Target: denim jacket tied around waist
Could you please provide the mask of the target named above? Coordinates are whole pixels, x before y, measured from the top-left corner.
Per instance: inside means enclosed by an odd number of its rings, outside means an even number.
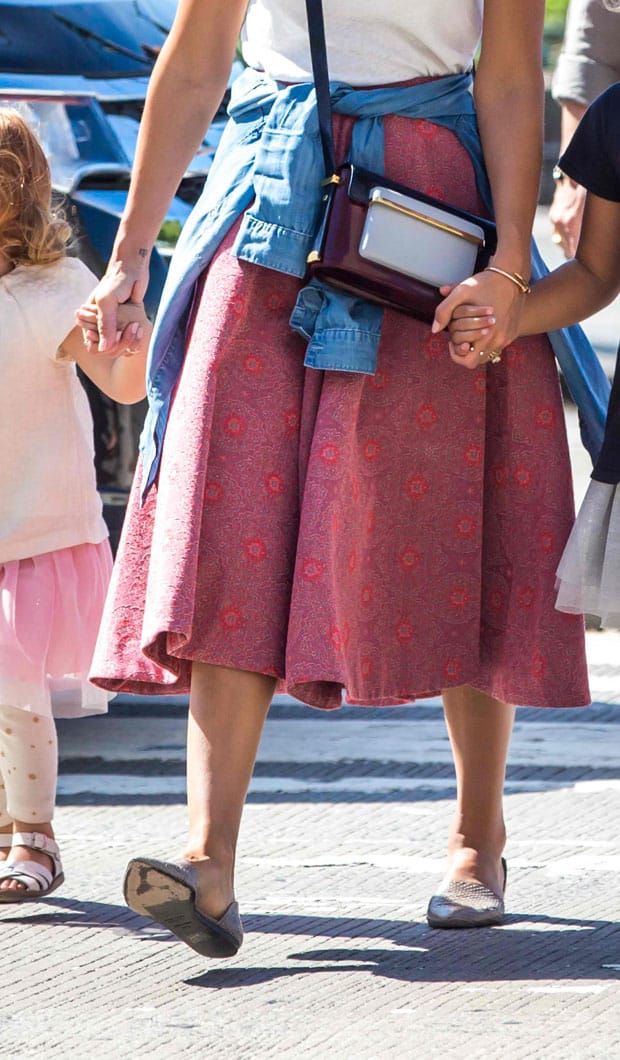
[[[186,332],[195,284],[235,222],[244,214],[232,251],[240,259],[303,279],[319,218],[323,164],[314,87],[311,83],[284,86],[249,68],[233,85],[228,122],[203,191],[183,229],[171,261],[156,320],[147,365],[148,413],[142,434],[143,496],[156,477],[173,390],[185,356]],[[349,160],[376,172],[383,172],[383,115],[392,114],[425,119],[450,128],[470,154],[480,194],[491,210],[491,199],[477,127],[469,73],[411,85],[359,90],[342,83],[331,83],[333,110],[355,117]],[[291,316],[291,327],[307,339],[305,365],[317,369],[374,373],[384,309],[312,280],[301,290]],[[583,440],[594,461],[602,443],[609,384],[581,328],[575,327],[549,336],[580,414]],[[532,278],[537,279],[548,271],[533,246]]]

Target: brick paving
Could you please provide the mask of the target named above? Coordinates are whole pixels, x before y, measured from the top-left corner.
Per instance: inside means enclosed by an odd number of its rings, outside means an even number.
[[[620,901],[618,897],[620,792],[620,634],[589,634],[591,664],[603,667],[596,705],[586,711],[520,712],[510,762],[506,802],[509,831],[508,917],[501,927],[471,932],[431,932],[424,920],[426,902],[443,871],[443,847],[454,791],[440,710],[434,702],[381,714],[350,709],[328,719],[284,700],[277,703],[268,722],[242,829],[238,887],[247,933],[243,949],[232,961],[206,961],[123,906],[120,881],[127,858],[139,852],[165,855],[178,849],[184,826],[182,755],[185,722],[182,702],[156,703],[157,719],[141,701],[114,707],[111,718],[61,723],[61,795],[57,823],[68,879],[63,889],[44,902],[0,910],[2,990],[0,1054],[3,1058],[169,1058],[361,1060],[507,1057],[511,1060],[606,1060],[620,1055]]]

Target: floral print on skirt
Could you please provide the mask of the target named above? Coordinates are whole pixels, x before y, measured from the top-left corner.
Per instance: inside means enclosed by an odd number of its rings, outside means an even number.
[[[385,706],[436,694],[443,688],[470,684],[503,701],[538,706],[577,706],[589,703],[582,618],[554,610],[554,574],[574,518],[570,470],[561,396],[553,354],[546,337],[527,338],[508,348],[500,364],[469,372],[449,360],[446,334],[432,335],[428,326],[404,315],[385,312],[376,376],[318,371],[303,366],[305,343],[287,323],[300,286],[296,279],[237,260],[230,252],[236,228],[227,237],[201,281],[188,334],[186,358],[171,407],[158,480],[141,508],[139,466],[90,678],[108,689],[146,694],[187,692],[193,660],[274,675],[279,687],[312,706],[330,709],[343,702]],[[469,157],[451,132],[424,121],[390,117],[385,120],[386,174],[468,210],[481,210]],[[335,126],[342,156],[350,133],[351,119],[338,117]]]

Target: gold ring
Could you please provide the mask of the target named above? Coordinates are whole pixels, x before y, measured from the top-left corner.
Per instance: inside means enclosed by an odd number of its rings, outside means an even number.
[[[488,358],[489,362],[493,364],[498,364],[501,360],[501,353],[494,351],[489,351]]]

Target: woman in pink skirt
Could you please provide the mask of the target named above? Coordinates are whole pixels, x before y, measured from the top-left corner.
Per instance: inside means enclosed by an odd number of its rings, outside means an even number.
[[[305,287],[292,244],[299,241],[304,257],[313,233],[298,223],[316,181],[311,162],[295,167],[299,152],[320,153],[303,0],[243,0],[184,0],[152,77],[129,201],[107,274],[98,289],[100,349],[114,349],[115,307],[146,288],[149,252],[169,200],[221,97],[241,24],[248,69],[231,106],[231,125],[173,264],[155,330],[149,374],[151,413],[91,676],[107,690],[190,694],[188,745],[189,836],[180,859],[135,858],[128,867],[124,890],[130,907],[166,925],[198,952],[211,956],[236,953],[243,936],[232,882],[237,832],[263,723],[275,688],[323,710],[350,704],[386,706],[442,693],[457,774],[458,802],[449,841],[447,877],[429,908],[429,921],[440,928],[477,926],[502,920],[505,877],[502,791],[515,704],[576,707],[589,703],[581,619],[553,610],[554,571],[573,521],[571,482],[560,391],[553,354],[545,336],[513,344],[495,364],[525,296],[517,279],[529,276],[530,234],[537,196],[543,90],[540,64],[543,0],[515,4],[505,0],[386,0],[380,11],[368,0],[328,0],[324,3],[339,161],[381,143],[386,176],[473,212],[484,209],[464,128],[476,128],[471,114],[446,116],[437,96],[465,85],[481,38],[475,97],[498,229],[497,270],[470,278],[462,298],[496,310],[477,350],[451,354],[447,335],[391,310],[377,317],[349,301],[350,327],[329,327],[328,314],[342,312],[340,296]]]

